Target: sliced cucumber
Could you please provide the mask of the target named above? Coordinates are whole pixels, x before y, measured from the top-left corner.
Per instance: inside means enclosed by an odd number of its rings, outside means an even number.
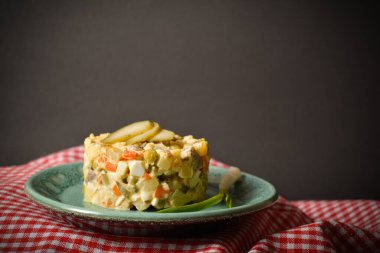
[[[134,137],[142,134],[152,129],[157,123],[153,123],[152,121],[146,121],[141,121],[130,124],[121,128],[117,130],[112,133],[101,142],[109,144],[117,142],[122,142]]]
[[[154,122],[153,124],[154,124],[152,128],[147,131],[146,131],[141,134],[135,136],[125,141],[129,145],[137,143],[146,141],[148,140],[159,132],[161,128],[160,127],[158,123]]]
[[[159,132],[151,138],[150,137],[149,141],[154,142],[159,142],[168,141],[172,140],[175,134],[175,133],[169,130],[163,129],[162,128],[160,132]]]

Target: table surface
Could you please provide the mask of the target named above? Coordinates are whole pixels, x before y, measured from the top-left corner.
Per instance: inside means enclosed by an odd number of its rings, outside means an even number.
[[[380,252],[380,201],[374,200],[349,200],[323,201],[319,200],[289,201],[281,197],[277,203],[268,208],[246,216],[245,222],[235,223],[207,234],[190,234],[185,237],[124,237],[102,234],[83,230],[54,217],[44,209],[30,201],[24,193],[24,183],[32,175],[38,171],[60,164],[81,161],[83,157],[83,146],[78,146],[42,157],[22,165],[14,166],[0,167],[0,232],[0,251],[39,252],[60,252],[64,251],[87,252],[117,252],[121,251],[136,252],[279,252],[285,251],[298,252]],[[212,160],[212,165],[228,167],[219,161]]]

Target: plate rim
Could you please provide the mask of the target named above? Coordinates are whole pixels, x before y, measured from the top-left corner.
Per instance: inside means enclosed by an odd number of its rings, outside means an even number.
[[[71,215],[80,218],[103,221],[110,221],[134,223],[143,224],[141,223],[158,224],[174,224],[176,223],[187,224],[210,221],[215,221],[228,219],[259,211],[272,205],[277,202],[279,195],[275,187],[267,181],[261,178],[245,172],[241,174],[247,177],[252,177],[256,180],[262,181],[270,187],[273,193],[266,199],[257,203],[252,203],[248,205],[237,206],[228,209],[214,210],[205,213],[198,211],[194,212],[172,213],[150,213],[152,217],[146,217],[147,212],[145,212],[143,216],[138,217],[141,212],[137,211],[133,211],[133,213],[128,213],[131,211],[126,211],[109,209],[105,209],[105,213],[100,213],[86,209],[85,207],[80,207],[60,202],[42,195],[32,187],[32,182],[48,171],[58,170],[61,168],[68,166],[82,166],[83,162],[76,162],[72,163],[66,163],[47,168],[34,173],[24,184],[24,190],[28,198],[37,204],[51,211],[66,215]],[[224,168],[210,165],[210,169],[227,170]],[[115,216],[109,215],[113,213],[118,214]]]

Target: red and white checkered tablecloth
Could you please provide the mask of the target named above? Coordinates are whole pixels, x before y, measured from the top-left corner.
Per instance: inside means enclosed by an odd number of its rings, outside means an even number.
[[[50,215],[46,210],[31,202],[24,193],[24,184],[30,176],[40,170],[60,164],[81,161],[83,156],[83,148],[79,146],[58,152],[32,161],[26,164],[17,166],[0,167],[0,252],[7,252],[165,252],[287,252],[380,252],[380,201],[368,200],[320,201],[288,201],[282,198],[273,206],[255,213],[248,215],[244,221],[202,236],[194,234],[184,238],[158,237],[123,237],[103,234],[82,230]],[[213,165],[222,165],[214,160]]]

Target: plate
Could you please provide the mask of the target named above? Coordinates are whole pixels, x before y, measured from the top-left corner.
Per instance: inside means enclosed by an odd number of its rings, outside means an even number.
[[[31,200],[44,207],[52,214],[61,218],[68,222],[81,228],[119,235],[138,236],[143,236],[182,231],[189,231],[193,229],[202,229],[198,225],[206,225],[210,228],[210,223],[215,223],[215,227],[225,221],[243,216],[267,207],[274,203],[278,197],[276,190],[270,183],[258,177],[243,172],[241,177],[230,191],[233,202],[233,208],[227,208],[223,203],[201,211],[180,213],[159,213],[152,211],[125,211],[109,209],[83,202],[82,186],[83,182],[82,163],[70,163],[61,165],[43,170],[31,176],[25,184],[25,192]],[[218,193],[218,183],[227,169],[210,166],[207,198]]]

